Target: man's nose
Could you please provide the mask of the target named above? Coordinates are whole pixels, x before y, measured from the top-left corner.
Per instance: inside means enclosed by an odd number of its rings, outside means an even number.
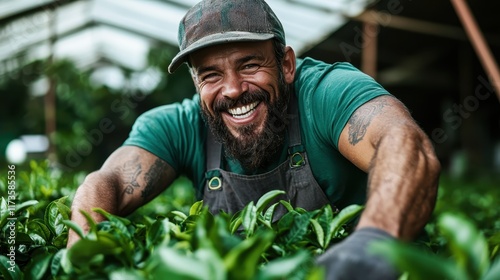
[[[225,76],[224,85],[222,93],[223,96],[232,99],[237,99],[242,93],[247,91],[248,89],[248,84],[236,73],[230,73]]]

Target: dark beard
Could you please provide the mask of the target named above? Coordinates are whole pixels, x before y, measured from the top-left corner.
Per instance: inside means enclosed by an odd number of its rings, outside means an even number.
[[[270,94],[262,90],[243,93],[236,101],[228,98],[222,98],[214,102],[213,109],[215,116],[211,116],[203,102],[201,105],[203,117],[207,122],[216,140],[223,144],[226,155],[239,161],[245,170],[253,170],[265,167],[277,158],[282,149],[288,120],[287,110],[290,93],[287,86],[281,83],[280,88],[280,92],[275,102],[270,103]],[[222,119],[221,112],[226,111],[237,104],[242,105],[250,104],[257,101],[262,102],[267,106],[268,112],[262,132],[256,132],[254,123],[238,128],[239,138],[234,137],[228,129]]]

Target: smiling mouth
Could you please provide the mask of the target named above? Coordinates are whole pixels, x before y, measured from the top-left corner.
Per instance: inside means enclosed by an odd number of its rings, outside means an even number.
[[[257,101],[250,104],[244,106],[236,107],[228,109],[228,111],[232,116],[233,117],[237,119],[243,119],[251,115],[251,114],[259,104],[261,102]]]

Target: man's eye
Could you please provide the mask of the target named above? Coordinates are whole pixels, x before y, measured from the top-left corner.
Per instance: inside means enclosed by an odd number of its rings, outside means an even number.
[[[203,75],[201,79],[201,81],[205,82],[209,82],[214,80],[216,79],[218,75],[215,73],[208,73],[210,74]]]
[[[258,64],[247,64],[243,66],[241,71],[242,71],[243,74],[252,74],[257,71],[260,67]]]
[[[255,64],[248,64],[244,66],[244,69],[250,70],[254,69],[258,69],[259,67],[259,65]]]

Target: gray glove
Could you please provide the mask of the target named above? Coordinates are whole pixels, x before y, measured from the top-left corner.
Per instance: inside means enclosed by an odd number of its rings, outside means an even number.
[[[354,232],[344,240],[326,251],[326,252],[317,259],[317,264],[326,268],[326,279],[331,280],[350,279],[348,280],[363,279],[381,279],[385,280],[398,279],[399,274],[395,268],[380,256],[371,254],[368,250],[370,244],[374,241],[378,241],[395,239],[385,231],[375,228],[362,228]]]

